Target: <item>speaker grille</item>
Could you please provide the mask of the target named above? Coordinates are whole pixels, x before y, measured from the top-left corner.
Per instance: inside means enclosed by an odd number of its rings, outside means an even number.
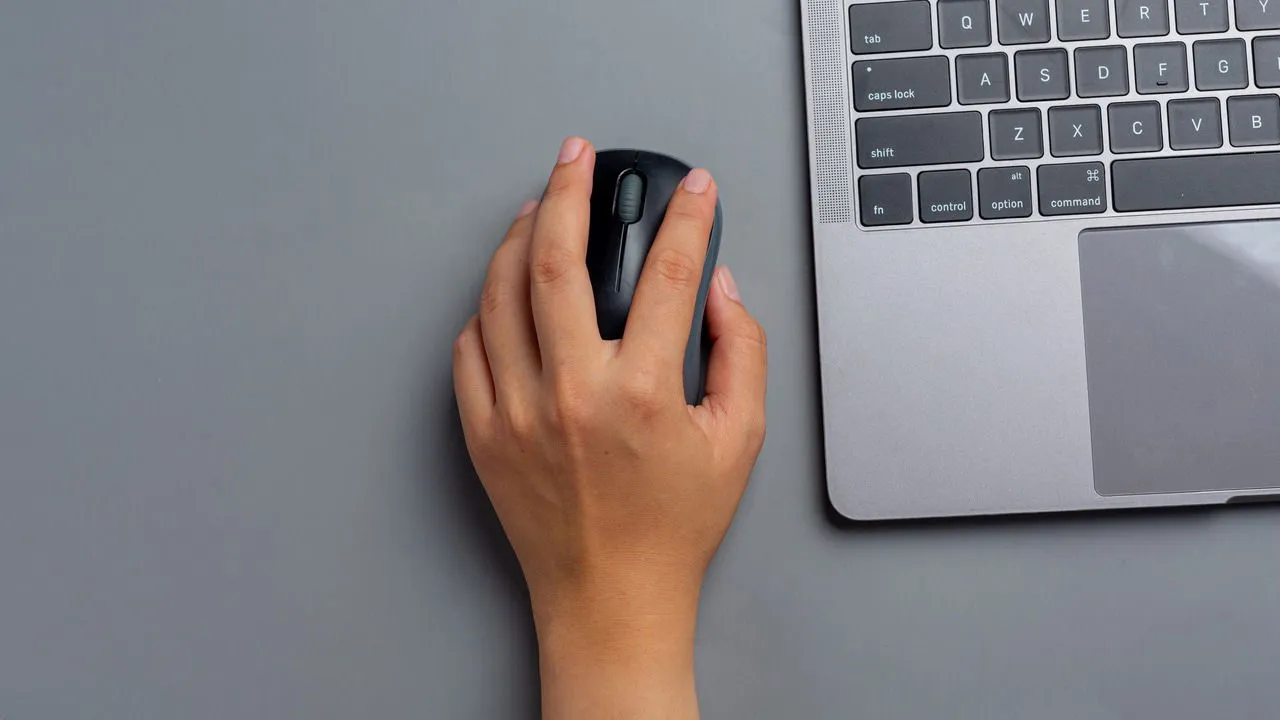
[[[810,97],[813,127],[817,186],[818,219],[819,223],[837,223],[850,221],[851,195],[851,168],[845,82],[843,43],[841,32],[843,19],[843,0],[808,0],[808,35],[810,66]]]

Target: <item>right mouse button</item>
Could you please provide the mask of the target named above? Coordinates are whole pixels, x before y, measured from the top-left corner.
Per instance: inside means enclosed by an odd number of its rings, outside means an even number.
[[[643,176],[635,172],[628,172],[619,180],[615,202],[615,213],[618,220],[625,224],[632,224],[640,220],[644,209],[645,181]]]

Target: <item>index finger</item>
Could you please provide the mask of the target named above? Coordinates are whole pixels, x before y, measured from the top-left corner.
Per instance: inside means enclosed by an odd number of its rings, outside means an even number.
[[[650,250],[634,296],[620,351],[641,358],[645,363],[656,362],[667,368],[682,366],[691,332],[697,297],[706,272],[705,263],[710,235],[715,220],[717,189],[709,172],[703,169],[694,169],[686,177],[670,201],[660,230]]]
[[[590,144],[581,138],[570,138],[564,142],[537,214],[530,251],[531,303],[544,369],[562,365],[584,352],[591,344],[600,342],[593,295],[586,259],[595,154]]]

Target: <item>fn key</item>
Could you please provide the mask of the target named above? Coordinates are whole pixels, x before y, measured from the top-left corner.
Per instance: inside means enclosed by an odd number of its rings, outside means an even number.
[[[876,226],[910,224],[913,218],[912,185],[911,177],[907,172],[883,175],[868,175],[860,177],[858,189],[860,216],[863,226]]]

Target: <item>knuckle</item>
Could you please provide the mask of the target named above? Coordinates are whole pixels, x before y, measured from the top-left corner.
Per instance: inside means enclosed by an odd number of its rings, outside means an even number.
[[[664,397],[663,385],[655,373],[648,371],[636,371],[622,385],[621,391],[623,399],[632,411],[655,411],[662,406]]]
[[[653,257],[653,266],[656,273],[670,284],[682,287],[694,284],[700,279],[700,266],[690,255],[680,250],[672,248],[663,248]]]
[[[594,413],[589,394],[575,375],[560,374],[553,384],[551,405],[556,423],[562,429],[571,431],[585,429],[591,425]]]
[[[671,203],[666,212],[665,219],[681,225],[688,225],[697,226],[710,224],[712,212],[710,207],[694,199],[685,197],[677,199]]]
[[[561,167],[553,171],[548,180],[544,193],[543,201],[557,199],[563,197],[574,189],[575,179],[569,169]]]
[[[509,435],[518,440],[526,440],[531,438],[536,434],[537,424],[535,416],[526,405],[513,403],[505,406],[501,415],[503,423]]]
[[[485,284],[482,290],[479,303],[481,314],[487,316],[492,315],[505,305],[511,294],[507,288],[500,282],[490,279]]]
[[[570,254],[565,249],[552,247],[540,250],[531,262],[531,278],[534,283],[541,285],[549,285],[557,283],[567,275],[573,264]]]
[[[752,446],[757,448],[762,445],[767,435],[767,421],[763,412],[758,412],[753,414],[747,425],[747,436]]]

